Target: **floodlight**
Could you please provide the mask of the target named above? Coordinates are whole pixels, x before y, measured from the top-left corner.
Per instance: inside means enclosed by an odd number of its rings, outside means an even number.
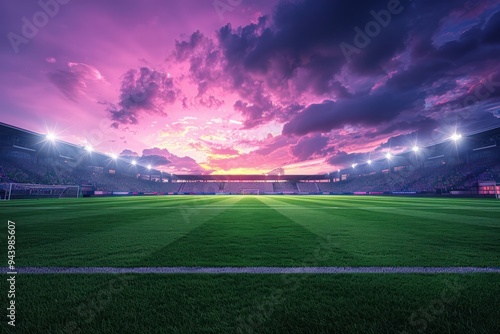
[[[356,168],[357,164],[358,163],[354,163],[353,165],[352,163],[352,168]]]
[[[385,156],[386,158],[390,160],[392,157],[392,155],[389,151]]]
[[[150,165],[148,165],[147,168],[149,170],[151,170],[152,166]]]
[[[135,166],[137,164],[136,160],[132,160],[131,164]]]
[[[463,135],[459,134],[456,133],[452,135],[451,138],[452,140],[456,142],[457,141],[461,138],[463,137],[461,136]]]
[[[48,133],[46,136],[46,140],[48,140],[52,142],[53,142],[57,139],[56,135],[52,133]]]
[[[85,149],[88,153],[91,153],[93,151],[93,147],[91,145],[87,145],[86,144]]]
[[[370,165],[373,163],[371,162],[373,161],[369,160],[366,162]]]
[[[110,155],[113,160],[116,160],[118,158],[116,154],[114,154],[114,153]]]
[[[417,146],[415,146],[411,149],[415,152],[417,152],[421,149]]]

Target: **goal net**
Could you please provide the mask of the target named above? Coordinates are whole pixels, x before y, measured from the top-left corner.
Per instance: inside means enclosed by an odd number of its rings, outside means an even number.
[[[32,184],[9,183],[0,184],[0,197],[2,200],[19,199],[49,198],[79,198],[80,187],[75,185],[54,185]]]
[[[258,195],[260,194],[259,189],[242,189],[242,193],[240,194],[245,195]]]

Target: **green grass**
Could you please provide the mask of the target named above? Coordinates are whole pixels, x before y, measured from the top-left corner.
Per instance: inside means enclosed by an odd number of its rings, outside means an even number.
[[[1,218],[15,221],[17,229],[18,266],[305,266],[309,265],[328,266],[495,266],[499,264],[500,244],[500,202],[495,200],[408,198],[380,197],[321,197],[245,196],[177,197],[111,198],[99,199],[22,201],[0,204]],[[6,239],[6,228],[0,234],[1,241]]]
[[[450,275],[343,275],[339,276],[315,275],[143,275],[77,275],[19,276],[18,281],[18,320],[17,333],[90,333],[327,333],[447,333],[497,333],[500,328],[500,281],[496,275],[481,274],[468,276]]]
[[[390,266],[500,266],[500,200],[389,197],[303,196],[173,196],[164,197],[106,198],[14,201],[0,203],[0,221],[16,221],[16,266]],[[475,274],[471,275],[42,275],[17,275],[17,333],[321,333],[500,333],[500,274]],[[1,245],[5,245],[7,228],[5,223],[0,231]],[[2,266],[6,265],[6,246],[0,249]],[[0,333],[13,333],[1,320]],[[0,294],[7,293],[6,281],[1,279]],[[6,309],[7,301],[2,297],[1,308]]]

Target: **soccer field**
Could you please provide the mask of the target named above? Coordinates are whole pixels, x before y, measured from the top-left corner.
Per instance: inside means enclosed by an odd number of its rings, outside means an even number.
[[[316,196],[157,196],[151,197],[101,198],[14,201],[0,203],[0,220],[16,222],[16,268],[28,268],[40,274],[18,274],[17,279],[17,331],[24,333],[327,333],[500,333],[500,273],[446,274],[378,273],[356,274],[204,274],[194,273],[172,274],[107,274],[79,273],[43,274],[43,269],[74,267],[90,270],[96,267],[126,268],[181,267],[194,271],[193,267],[271,268],[382,267],[390,269],[424,267],[454,268],[461,267],[498,268],[500,256],[500,200],[390,197]],[[3,246],[8,237],[5,223],[0,234]],[[6,247],[2,247],[2,268],[7,264]],[[1,293],[8,292],[3,279]]]

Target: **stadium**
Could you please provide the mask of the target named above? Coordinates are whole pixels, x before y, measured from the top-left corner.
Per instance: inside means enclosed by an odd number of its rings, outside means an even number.
[[[467,136],[458,135],[445,142],[424,148],[413,147],[411,151],[378,160],[357,164],[322,175],[285,175],[282,171],[257,175],[176,175],[157,170],[150,164],[141,166],[133,157],[126,158],[94,152],[87,147],[61,142],[45,134],[39,134],[0,123],[2,156],[3,165],[1,171],[2,183],[0,198],[5,200],[19,198],[93,197],[146,195],[397,195],[491,197],[499,197],[500,189],[496,182],[500,179],[500,127]]]
[[[0,228],[2,268],[0,333],[99,333],[500,333],[500,68],[498,64],[500,5],[493,1],[360,1],[353,5],[341,0],[185,1],[112,2],[45,0],[28,4],[6,3],[0,26],[5,33],[0,96]]]

